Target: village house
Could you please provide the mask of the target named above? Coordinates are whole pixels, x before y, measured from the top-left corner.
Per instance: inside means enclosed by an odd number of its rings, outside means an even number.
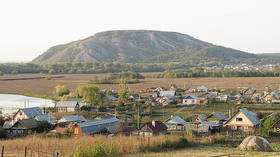
[[[118,101],[118,98],[115,97],[111,95],[107,96],[107,97],[110,101],[114,102]]]
[[[55,106],[56,113],[57,112],[77,112],[79,110],[80,106],[78,102],[76,101],[59,101],[61,102],[57,102]]]
[[[219,95],[215,97],[215,102],[222,103],[226,103],[228,100],[228,95]]]
[[[114,117],[115,118],[110,118],[106,119],[93,121],[87,122],[78,123],[75,125],[74,126],[74,134],[90,134],[88,135],[97,134],[115,134],[121,131],[120,120]]]
[[[37,122],[33,119],[22,119],[24,120],[19,120],[14,123],[12,120],[12,122],[8,122],[3,125],[3,129],[4,128],[6,132],[8,137],[12,137],[19,136],[28,135],[32,133],[37,127]]]
[[[280,119],[274,123],[272,127],[273,127],[274,131],[275,132],[280,133]]]
[[[207,116],[203,114],[200,115],[196,118],[194,122],[200,123],[206,120]]]
[[[176,91],[178,88],[179,87],[175,84],[171,84],[169,90],[172,91]]]
[[[247,132],[251,132],[255,131],[255,130],[259,124],[260,123],[258,118],[256,114],[253,112],[249,111],[245,108],[241,108],[243,109],[239,109],[239,111],[227,121],[224,125],[224,129],[228,131],[238,131]]]
[[[136,127],[130,126],[121,126],[121,130],[122,134],[126,135],[127,136],[138,135],[134,133],[138,131],[137,130]]]
[[[200,85],[202,86],[198,86],[196,89],[197,92],[208,92],[209,91],[208,86],[204,85]]]
[[[165,106],[171,103],[172,101],[173,103],[173,100],[168,98],[169,97],[160,97],[156,99],[156,100],[155,106]]]
[[[28,108],[22,108],[17,111],[15,115],[14,113],[13,120],[15,122],[19,120],[27,119],[31,119],[39,115],[43,115],[43,114],[42,110],[38,107],[32,107]]]
[[[200,105],[201,103],[200,98],[198,98],[198,97],[194,95],[192,95],[185,97],[183,100],[183,104],[188,105]]]
[[[132,94],[130,95],[129,95],[128,99],[132,101],[139,101],[143,98],[138,94]]]
[[[160,121],[154,121],[150,122],[147,122],[139,131],[139,135],[144,136],[155,136],[163,134],[164,136],[167,132],[167,126],[163,123]]]
[[[43,114],[41,115],[37,115],[35,118],[35,120],[40,121],[46,121],[52,124],[53,124],[57,123],[57,119],[51,115]]]
[[[176,94],[176,92],[174,91],[161,91],[158,93],[159,97],[166,97],[170,99],[174,99],[174,98]]]
[[[207,121],[214,122],[216,124],[220,124],[221,125],[228,120],[228,116],[227,118],[225,115],[220,112],[216,112],[211,114],[204,120]]]
[[[185,130],[184,125],[186,124],[185,120],[184,120],[179,116],[171,116],[171,117],[164,122],[164,123],[167,127],[168,130]]]
[[[61,118],[58,122],[59,123],[75,123],[86,122],[87,120],[81,115],[71,115],[69,116],[65,116]]]
[[[50,132],[55,132],[63,134],[67,128],[66,125],[61,125],[61,123],[59,124],[55,124],[53,128]]]

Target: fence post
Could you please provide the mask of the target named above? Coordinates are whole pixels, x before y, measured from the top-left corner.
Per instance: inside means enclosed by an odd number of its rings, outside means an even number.
[[[27,157],[27,147],[25,145],[25,150],[24,157]]]
[[[2,146],[1,157],[4,157],[4,145]]]

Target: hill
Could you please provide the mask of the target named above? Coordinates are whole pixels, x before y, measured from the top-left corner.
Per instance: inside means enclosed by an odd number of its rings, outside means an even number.
[[[238,63],[250,59],[259,59],[260,56],[237,50],[220,46],[218,46],[199,40],[187,35],[175,32],[154,31],[146,30],[123,30],[119,31],[110,31],[98,33],[92,36],[82,40],[72,42],[67,44],[54,46],[49,49],[44,53],[33,60],[34,63],[45,63],[68,62],[112,62],[135,63],[139,63],[148,62],[152,63],[181,62],[191,61],[206,62],[212,61],[224,63]]]

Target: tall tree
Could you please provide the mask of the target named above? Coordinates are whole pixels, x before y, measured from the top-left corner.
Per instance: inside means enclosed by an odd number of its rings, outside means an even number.
[[[66,86],[62,86],[58,85],[57,87],[56,85],[56,95],[61,96],[61,97],[65,95],[67,95],[71,92],[70,91],[67,87],[66,89]]]
[[[125,101],[126,103],[128,92],[127,81],[124,79],[122,79],[120,83],[120,88],[118,93],[120,102],[124,103]]]

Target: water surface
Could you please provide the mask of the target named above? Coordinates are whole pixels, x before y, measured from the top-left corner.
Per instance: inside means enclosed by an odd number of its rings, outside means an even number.
[[[54,103],[52,100],[39,98],[25,96],[21,95],[9,94],[0,94],[0,111],[3,113],[11,114],[15,112],[20,108],[31,107],[54,107],[55,104]]]

